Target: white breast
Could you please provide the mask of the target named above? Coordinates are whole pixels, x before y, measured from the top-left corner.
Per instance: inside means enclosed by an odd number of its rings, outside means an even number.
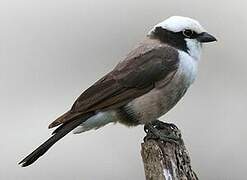
[[[183,76],[189,85],[193,83],[196,77],[197,73],[198,63],[199,59],[196,59],[192,57],[188,54],[183,51],[179,51],[179,55],[180,63],[179,68],[177,74],[179,76]]]

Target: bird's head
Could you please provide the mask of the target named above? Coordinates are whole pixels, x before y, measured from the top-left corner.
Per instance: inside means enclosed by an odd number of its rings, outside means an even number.
[[[193,19],[187,17],[177,16],[173,16],[169,18],[158,24],[154,26],[148,34],[148,36],[152,38],[159,39],[161,42],[166,43],[174,47],[184,51],[188,53],[193,57],[199,60],[202,44],[204,43],[216,41],[216,38],[208,33],[202,26],[199,22]]]

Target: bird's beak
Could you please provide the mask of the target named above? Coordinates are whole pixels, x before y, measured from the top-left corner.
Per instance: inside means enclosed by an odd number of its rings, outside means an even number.
[[[216,41],[218,40],[213,36],[206,32],[203,32],[199,34],[197,38],[196,38],[199,42],[204,43]]]

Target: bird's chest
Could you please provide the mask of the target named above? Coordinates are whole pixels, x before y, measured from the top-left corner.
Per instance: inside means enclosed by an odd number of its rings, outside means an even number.
[[[163,105],[160,109],[161,114],[165,113],[166,112],[172,108],[183,96],[189,87],[194,81],[196,77],[197,71],[197,62],[186,53],[182,52],[180,52],[180,61],[178,69],[176,73],[172,79],[168,84],[163,84],[163,81],[161,81],[156,84],[156,89],[155,87],[154,92],[149,93],[154,95],[152,96],[158,96],[159,98],[158,102]],[[156,92],[157,94],[154,93]]]
[[[141,125],[158,118],[170,110],[183,96],[188,88],[193,82],[195,79],[197,71],[197,62],[193,59],[187,54],[181,51],[180,56],[180,63],[178,69],[176,73],[173,77],[171,81],[170,80],[168,84],[165,79],[157,82],[155,88],[148,93],[136,99],[127,105],[132,109],[140,120]]]

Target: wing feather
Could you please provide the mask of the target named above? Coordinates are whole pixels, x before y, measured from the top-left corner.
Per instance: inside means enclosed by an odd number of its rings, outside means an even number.
[[[132,51],[125,59],[125,60],[119,63],[114,70],[109,73],[85,91],[78,98],[73,105],[70,111],[61,116],[48,126],[51,128],[79,117],[88,112],[99,111],[99,110],[116,108],[120,107],[134,99],[148,92],[154,88],[154,84],[158,81],[165,78],[170,78],[166,81],[169,81],[171,78],[170,74],[176,72],[178,65],[178,52],[173,48],[164,44],[162,45],[156,42],[152,44],[144,43]]]

